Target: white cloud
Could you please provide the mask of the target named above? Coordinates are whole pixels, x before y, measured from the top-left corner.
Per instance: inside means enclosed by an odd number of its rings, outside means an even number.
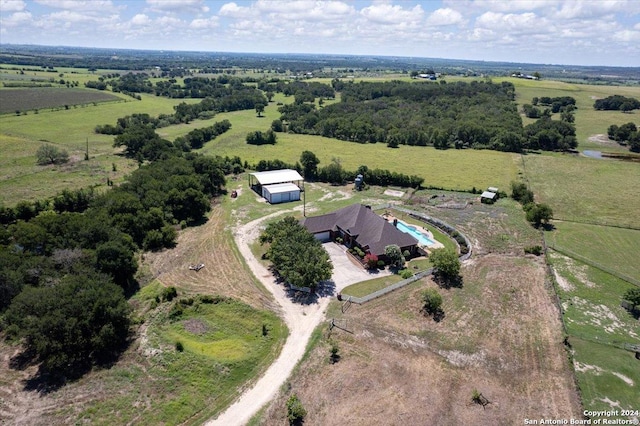
[[[527,34],[539,32],[545,33],[554,30],[553,25],[545,18],[538,17],[535,13],[529,12],[518,14],[507,14],[492,12],[485,12],[475,20],[477,27],[491,29],[498,32],[505,32],[509,34]]]
[[[143,26],[151,24],[152,20],[151,21],[150,17],[145,14],[136,14],[130,21],[132,25],[141,26]]]
[[[2,18],[0,26],[3,28],[26,24],[32,21],[32,14],[29,12],[17,12],[12,14],[6,18]]]
[[[72,23],[73,22],[80,22],[93,21],[96,19],[90,15],[82,14],[77,12],[65,10],[66,11],[55,12],[48,15],[49,20],[59,21]]]
[[[23,10],[26,6],[25,2],[22,0],[0,0],[0,12],[18,12]]]
[[[417,5],[411,9],[405,9],[401,6],[384,3],[381,3],[363,8],[360,13],[370,21],[376,23],[386,25],[404,24],[411,23],[416,23],[422,20],[424,12],[421,6]]]
[[[111,0],[34,0],[39,4],[53,8],[63,9],[77,11],[90,11],[103,12],[107,10],[114,10],[116,8]]]
[[[147,5],[149,5],[152,11],[161,12],[183,12],[204,13],[209,12],[209,8],[204,4],[204,0],[146,0]]]
[[[448,25],[459,24],[463,22],[463,17],[461,13],[457,11],[450,8],[443,8],[435,10],[433,13],[432,12],[426,20],[427,25],[434,26],[443,26]]]
[[[224,4],[220,9],[219,15],[226,16],[231,18],[242,19],[258,16],[257,10],[247,7],[242,7],[233,2]]]
[[[219,26],[218,17],[210,17],[212,18],[204,19],[193,19],[189,25],[190,28],[195,29],[211,29],[215,28]]]
[[[619,31],[613,34],[613,38],[616,40],[627,43],[628,42],[635,42],[640,43],[640,31],[626,30],[622,30],[624,31]]]

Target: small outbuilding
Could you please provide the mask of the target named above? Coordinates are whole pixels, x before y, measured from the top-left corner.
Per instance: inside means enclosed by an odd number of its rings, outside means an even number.
[[[262,197],[266,199],[271,204],[293,201],[299,201],[301,190],[298,186],[292,183],[281,183],[279,184],[275,184],[262,186]]]
[[[498,196],[496,192],[486,191],[484,191],[481,195],[481,202],[484,203],[492,204],[497,200]]]
[[[288,169],[249,173],[249,184],[250,188],[263,197],[271,204],[300,200],[302,191],[304,191],[304,183],[303,178],[296,170]]]

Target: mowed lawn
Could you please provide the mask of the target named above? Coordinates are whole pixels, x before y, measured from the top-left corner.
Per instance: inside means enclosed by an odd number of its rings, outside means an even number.
[[[529,155],[524,157],[526,172],[531,188],[536,195],[536,201],[548,204],[552,207],[555,219],[586,221],[603,224],[623,226],[639,226],[637,218],[640,209],[640,166],[636,163],[611,160],[603,160],[565,155]]]

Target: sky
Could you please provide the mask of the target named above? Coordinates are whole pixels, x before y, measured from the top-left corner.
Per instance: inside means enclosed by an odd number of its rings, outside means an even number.
[[[399,0],[395,1],[333,0],[248,0],[0,0],[0,43],[136,49],[229,52],[336,54],[418,57],[576,65],[640,66],[640,0]]]

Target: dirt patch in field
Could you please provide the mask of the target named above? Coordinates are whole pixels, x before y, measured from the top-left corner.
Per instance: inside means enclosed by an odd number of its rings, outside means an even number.
[[[202,320],[198,319],[189,319],[182,322],[185,331],[193,334],[200,335],[204,334],[209,331],[209,327]]]
[[[339,307],[332,310],[349,331],[325,328],[324,337],[273,404],[266,411],[262,420],[267,425],[285,424],[286,400],[293,391],[299,396],[308,414],[304,425],[345,424],[519,424],[526,418],[580,418],[581,410],[570,367],[562,341],[562,330],[557,311],[546,286],[544,266],[530,259],[499,255],[477,257],[463,267],[464,284],[462,288],[442,289],[444,318],[438,322],[420,312],[420,294],[423,289],[437,286],[428,278],[364,305],[354,305],[343,315]],[[475,388],[491,402],[484,409],[470,400]],[[329,361],[331,342],[338,344],[340,360],[333,365]]]
[[[588,137],[588,141],[594,143],[596,143],[605,147],[619,147],[618,143],[609,139],[609,137],[605,134],[596,134]]]

